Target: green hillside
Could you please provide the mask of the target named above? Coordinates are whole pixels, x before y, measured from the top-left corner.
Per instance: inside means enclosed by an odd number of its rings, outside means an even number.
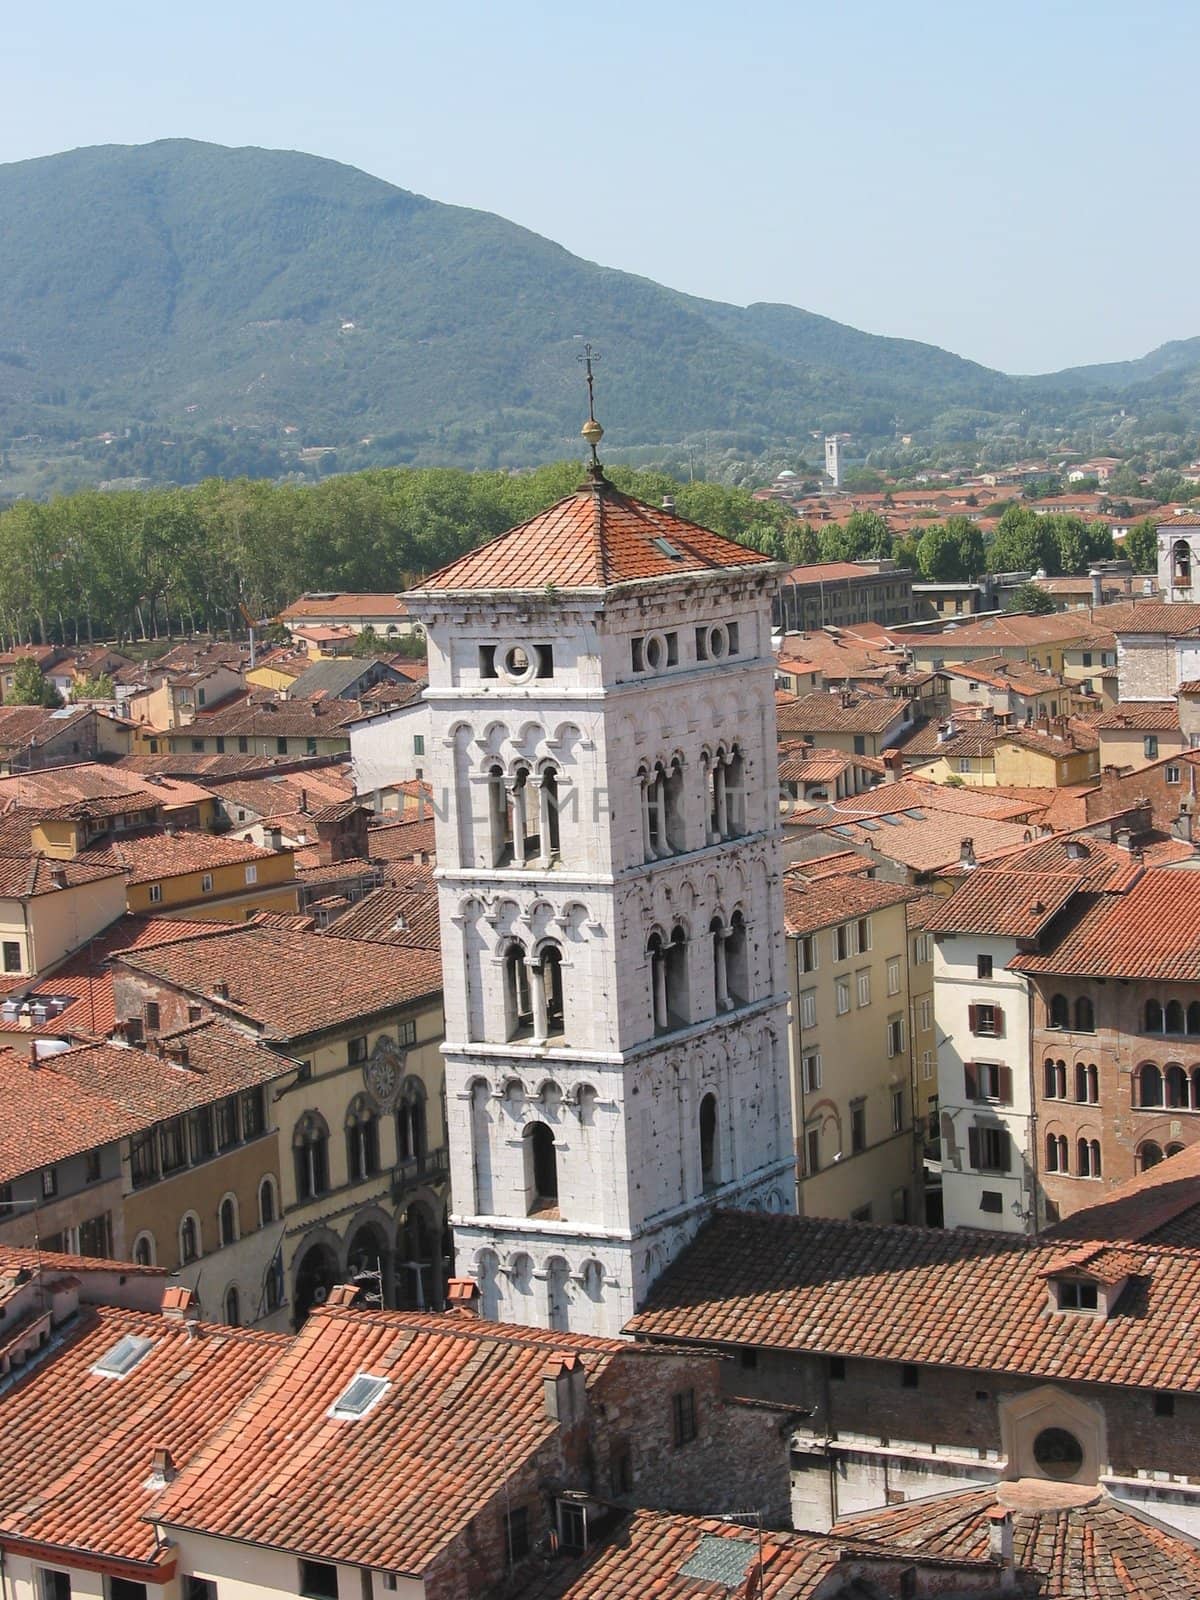
[[[196,441],[216,433],[250,456],[266,440],[268,466],[283,443],[356,449],[368,437],[398,461],[484,465],[526,464],[574,452],[581,418],[580,339],[587,336],[603,351],[602,410],[614,448],[658,447],[709,434],[752,455],[776,445],[811,448],[809,433],[836,426],[866,439],[940,427],[963,430],[1017,416],[1035,392],[1049,415],[1085,392],[1105,402],[1124,382],[1171,380],[1178,395],[1181,367],[1096,380],[1064,373],[1062,383],[1011,379],[926,344],[872,336],[787,305],[732,307],[690,297],[635,276],[592,264],[494,215],[438,204],[337,163],[302,154],[171,140],[140,147],[102,146],[0,167],[0,446],[49,452],[56,441],[96,459],[120,462],[125,429],[148,442],[153,474],[187,481],[211,469]],[[116,446],[93,442],[103,432],[117,435]]]

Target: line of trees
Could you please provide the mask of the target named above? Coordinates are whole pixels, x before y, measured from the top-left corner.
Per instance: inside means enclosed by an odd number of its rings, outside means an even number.
[[[313,486],[215,478],[192,488],[117,492],[85,491],[44,502],[22,501],[0,513],[0,635],[6,643],[140,639],[239,628],[238,607],[268,617],[304,591],[394,592],[573,491],[583,478],[579,464],[567,462],[521,475],[448,469],[381,469],[331,478]],[[784,559],[802,560],[804,545],[795,538],[797,523],[785,507],[757,502],[748,491],[709,483],[680,484],[665,474],[616,468],[611,475],[618,486],[653,503],[673,493],[680,514]]]
[[[450,469],[380,469],[334,477],[314,485],[213,479],[191,488],[117,492],[85,491],[44,502],[21,501],[0,513],[0,638],[5,644],[134,639],[239,629],[239,608],[268,617],[306,590],[393,592],[575,490],[583,476],[577,463],[565,462],[520,475]],[[856,512],[843,523],[813,528],[779,503],[757,501],[747,490],[708,482],[682,484],[663,472],[616,468],[610,474],[618,487],[652,503],[673,494],[679,514],[791,564],[894,557],[929,581],[964,581],[986,570],[1043,569],[1050,575],[1085,572],[1089,563],[1114,554],[1108,526],[1064,515],[1039,516],[1021,503],[1009,505],[990,540],[966,517],[950,517],[902,540],[893,537],[884,513]],[[1152,518],[1134,527],[1126,547],[1138,571],[1154,570],[1155,535]]]

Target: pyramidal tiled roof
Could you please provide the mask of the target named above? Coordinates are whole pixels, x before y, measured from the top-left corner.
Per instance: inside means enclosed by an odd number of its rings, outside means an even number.
[[[427,577],[415,590],[453,591],[506,589],[599,588],[630,581],[669,577],[677,574],[769,564],[771,558],[665,510],[629,497],[601,478]]]

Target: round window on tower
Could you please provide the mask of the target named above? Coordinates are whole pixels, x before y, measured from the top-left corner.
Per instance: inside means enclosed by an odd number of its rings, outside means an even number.
[[[726,628],[719,624],[714,626],[709,630],[708,643],[708,650],[709,658],[713,660],[722,660],[728,652],[728,634]]]
[[[1033,1449],[1034,1458],[1038,1467],[1047,1477],[1058,1480],[1067,1480],[1075,1478],[1083,1466],[1083,1449],[1079,1440],[1068,1430],[1057,1427],[1051,1427],[1042,1430],[1035,1438]]]
[[[528,682],[537,674],[537,659],[536,652],[526,645],[518,643],[505,648],[500,658],[500,675],[512,683],[521,684]]]
[[[644,643],[644,659],[647,668],[652,671],[659,671],[667,664],[667,650],[666,641],[660,633],[651,633],[646,636]]]

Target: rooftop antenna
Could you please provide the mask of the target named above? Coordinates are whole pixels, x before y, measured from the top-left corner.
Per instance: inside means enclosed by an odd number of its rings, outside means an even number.
[[[603,428],[594,415],[594,383],[593,366],[602,358],[592,350],[591,343],[585,343],[583,353],[576,358],[585,364],[586,378],[589,402],[589,416],[580,433],[590,446],[591,452],[591,462],[588,468],[589,479],[596,484],[603,481],[603,470],[597,454],[597,447],[604,433]]]

